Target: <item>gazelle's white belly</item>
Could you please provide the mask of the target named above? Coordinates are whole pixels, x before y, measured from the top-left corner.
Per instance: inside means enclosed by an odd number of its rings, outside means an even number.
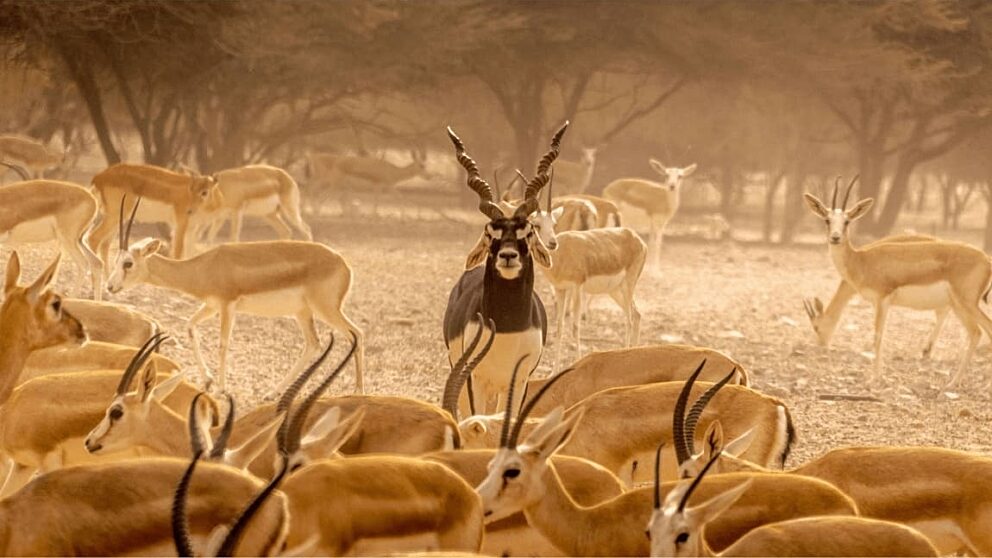
[[[142,199],[136,215],[136,221],[148,223],[164,223],[175,226],[175,213],[174,208],[170,205],[159,201],[148,199]]]
[[[626,271],[622,271],[616,274],[592,276],[583,284],[583,289],[586,293],[593,294],[606,294],[615,291],[623,282],[626,276]]]
[[[279,195],[273,194],[265,197],[253,199],[244,204],[243,208],[244,215],[262,217],[270,215],[276,212],[280,203]]]
[[[898,306],[907,307],[919,310],[933,310],[947,307],[950,303],[950,284],[946,281],[941,281],[926,285],[915,285],[900,287],[891,294],[891,304]]]
[[[295,316],[307,307],[304,296],[304,286],[283,289],[244,296],[236,302],[236,311],[243,313],[268,317],[274,317]]]
[[[928,538],[936,547],[939,555],[951,555],[963,550],[969,552],[973,550],[970,542],[958,523],[950,519],[933,519],[935,520],[907,522],[908,526],[918,530]]]
[[[0,242],[9,245],[23,244],[49,241],[56,239],[56,219],[52,216],[47,216],[42,218],[23,222],[17,225],[8,231],[0,232]]]

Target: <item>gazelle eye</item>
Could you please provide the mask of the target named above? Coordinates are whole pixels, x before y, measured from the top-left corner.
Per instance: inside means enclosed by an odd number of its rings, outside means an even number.
[[[676,544],[685,544],[687,541],[688,543],[689,535],[687,532],[683,532],[678,534],[675,540]]]
[[[123,415],[123,409],[119,407],[113,407],[109,413],[109,417],[113,420],[119,420]]]
[[[133,262],[131,261],[125,261],[123,264],[123,269],[127,270],[132,268],[133,266]]]
[[[644,533],[648,541],[649,540],[650,542],[651,538],[651,534],[650,530],[645,530]]]
[[[60,314],[61,312],[62,306],[62,302],[60,298],[56,298],[52,301],[51,306],[53,310],[56,314]]]
[[[504,479],[510,479],[517,478],[520,474],[520,469],[512,468],[513,469],[508,469],[504,471],[503,476]]]

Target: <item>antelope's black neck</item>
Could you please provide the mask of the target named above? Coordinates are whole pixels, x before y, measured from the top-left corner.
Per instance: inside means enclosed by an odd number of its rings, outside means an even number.
[[[509,280],[502,277],[496,267],[496,258],[491,256],[486,261],[481,307],[481,312],[485,320],[491,319],[495,322],[497,332],[520,332],[534,327],[533,319],[534,271],[533,262],[529,256],[522,255],[521,259],[523,267],[517,278]]]

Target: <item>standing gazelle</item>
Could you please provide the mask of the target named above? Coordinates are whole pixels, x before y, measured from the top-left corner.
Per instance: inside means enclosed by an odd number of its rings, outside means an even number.
[[[202,304],[189,320],[187,326],[197,360],[206,382],[209,370],[200,350],[197,325],[219,313],[221,320],[218,378],[220,390],[224,390],[227,351],[233,329],[235,316],[237,312],[270,317],[295,317],[307,346],[276,391],[283,391],[311,359],[321,352],[314,317],[336,329],[353,334],[357,338],[356,371],[356,391],[363,392],[364,338],[363,331],[343,313],[342,308],[351,288],[352,269],[340,254],[319,243],[287,240],[224,244],[210,249],[190,259],[179,260],[160,255],[161,242],[157,239],[144,239],[128,246],[131,221],[122,231],[121,246],[106,288],[113,294],[143,282],[182,292],[200,300]]]
[[[496,203],[493,188],[481,177],[475,161],[466,153],[464,144],[449,127],[448,134],[455,147],[458,162],[467,170],[467,184],[480,198],[479,210],[489,219],[479,240],[468,256],[464,272],[450,294],[444,317],[444,337],[452,366],[465,350],[464,343],[482,326],[477,317],[495,322],[496,334],[492,350],[475,370],[468,386],[479,409],[468,409],[469,405],[461,405],[462,414],[492,413],[506,404],[501,400],[510,383],[510,373],[516,363],[529,371],[537,367],[548,332],[545,307],[534,290],[534,261],[543,266],[551,266],[551,254],[539,235],[538,227],[533,224],[532,215],[539,210],[538,195],[550,180],[551,167],[559,153],[561,139],[569,125],[567,121],[552,138],[550,149],[540,160],[535,177],[526,185],[524,200],[508,218]],[[525,377],[521,376],[517,387],[521,388]]]
[[[804,194],[808,208],[826,222],[829,255],[842,278],[875,307],[874,376],[882,370],[881,348],[887,313],[891,305],[904,306],[916,309],[932,309],[941,305],[949,305],[968,332],[968,346],[948,386],[956,384],[967,369],[983,331],[992,338],[992,322],[979,307],[979,303],[992,282],[992,267],[988,258],[981,250],[962,243],[943,241],[881,243],[861,248],[852,247],[849,234],[849,224],[865,215],[874,203],[872,198],[863,199],[848,210],[847,203],[858,176],[848,184],[842,206],[837,206],[839,179],[835,182],[830,209],[811,193]]]

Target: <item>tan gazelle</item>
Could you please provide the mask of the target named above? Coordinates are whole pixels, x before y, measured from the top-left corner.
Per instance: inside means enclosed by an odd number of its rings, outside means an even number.
[[[992,269],[988,256],[980,250],[963,243],[937,240],[883,243],[857,248],[852,245],[849,232],[849,224],[864,216],[875,202],[871,197],[859,201],[849,210],[847,203],[858,176],[847,186],[842,205],[836,205],[840,182],[835,182],[830,209],[811,193],[804,194],[808,208],[825,222],[830,258],[843,279],[875,307],[874,361],[873,374],[876,378],[882,370],[882,343],[888,310],[892,305],[923,309],[932,309],[949,305],[968,332],[968,344],[948,385],[956,384],[967,369],[982,332],[992,337],[992,322],[978,306],[992,283]]]
[[[129,246],[130,220],[121,232],[122,251],[118,254],[108,281],[108,290],[113,293],[144,283],[179,291],[201,301],[201,306],[189,319],[187,328],[204,381],[208,380],[208,367],[200,349],[197,325],[220,313],[220,352],[217,379],[220,389],[224,391],[227,354],[236,314],[241,313],[270,317],[294,317],[307,343],[296,363],[275,391],[280,393],[321,350],[314,319],[319,319],[337,330],[350,333],[358,339],[355,385],[358,392],[363,392],[364,335],[361,329],[343,313],[343,305],[351,289],[352,271],[346,260],[337,252],[320,243],[286,240],[222,244],[189,259],[179,260],[160,254],[161,242],[156,239],[144,239]]]

